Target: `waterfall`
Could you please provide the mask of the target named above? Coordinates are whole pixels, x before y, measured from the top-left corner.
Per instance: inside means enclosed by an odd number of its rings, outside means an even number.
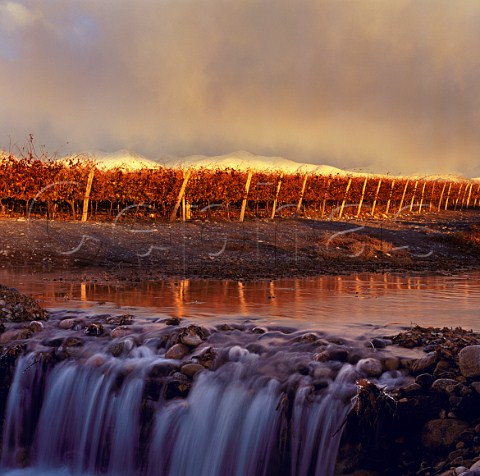
[[[161,378],[156,380],[158,391],[154,398],[147,390],[150,373],[155,366],[173,362],[139,349],[131,358],[119,358],[98,354],[83,361],[69,360],[47,364],[39,363],[37,355],[32,354],[19,358],[9,392],[3,426],[1,468],[10,475],[44,475],[177,476],[253,476],[328,476],[333,474],[344,421],[349,410],[351,398],[355,391],[355,370],[347,364],[321,388],[317,388],[309,375],[295,374],[282,380],[259,364],[259,356],[244,349],[230,352],[228,361],[214,371],[204,371],[197,375],[186,398],[170,398],[166,396]]]

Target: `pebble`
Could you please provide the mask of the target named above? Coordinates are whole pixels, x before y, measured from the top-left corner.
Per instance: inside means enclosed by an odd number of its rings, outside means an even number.
[[[356,366],[356,371],[366,376],[372,377],[376,377],[381,375],[383,368],[381,363],[379,360],[372,358],[366,358],[359,361]]]
[[[133,333],[133,330],[129,327],[126,325],[122,325],[124,326],[119,326],[113,329],[110,334],[112,338],[116,338],[125,337]]]
[[[480,376],[480,345],[473,345],[462,348],[458,355],[459,366],[461,372],[464,377],[475,377]]]
[[[200,364],[196,363],[187,363],[181,367],[180,372],[185,375],[193,378],[197,373],[202,371],[206,368]]]
[[[33,321],[29,323],[28,328],[35,333],[40,332],[44,330],[44,326],[43,322],[39,321]]]
[[[190,350],[189,349],[186,345],[182,343],[178,343],[169,348],[165,354],[165,358],[169,359],[178,360],[182,359],[184,357],[188,354]]]
[[[65,330],[69,330],[73,328],[75,325],[75,320],[70,318],[69,318],[61,320],[58,324],[58,327]]]

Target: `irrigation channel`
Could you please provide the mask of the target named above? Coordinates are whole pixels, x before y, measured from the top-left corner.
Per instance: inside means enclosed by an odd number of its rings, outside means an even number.
[[[0,473],[8,476],[135,475],[272,475],[323,476],[339,474],[337,457],[346,418],[356,394],[358,378],[366,377],[388,389],[404,383],[410,377],[385,365],[388,360],[411,356],[416,352],[389,346],[381,350],[370,343],[412,325],[461,326],[478,330],[478,309],[480,282],[478,274],[410,277],[391,275],[362,275],[268,282],[168,281],[119,287],[53,281],[26,274],[3,273],[0,281],[36,296],[52,315],[42,330],[29,338],[20,356],[14,359],[0,413],[3,423]]]

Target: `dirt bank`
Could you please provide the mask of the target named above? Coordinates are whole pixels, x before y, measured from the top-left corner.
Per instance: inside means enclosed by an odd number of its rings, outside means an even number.
[[[301,219],[261,220],[242,223],[226,221],[215,222],[197,221],[169,223],[159,222],[86,223],[42,220],[21,221],[12,219],[0,219],[0,266],[8,269],[25,267],[38,272],[58,272],[60,277],[68,271],[78,270],[78,279],[104,281],[123,281],[156,280],[166,277],[230,279],[270,279],[278,277],[309,276],[358,272],[387,272],[450,273],[480,268],[480,210],[470,210],[425,214],[413,214],[387,220],[323,221]]]

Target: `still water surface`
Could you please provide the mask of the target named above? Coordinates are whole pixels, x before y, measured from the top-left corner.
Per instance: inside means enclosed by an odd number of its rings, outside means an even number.
[[[311,328],[352,336],[384,327],[393,330],[415,324],[426,326],[457,326],[480,331],[480,273],[470,273],[453,276],[404,276],[400,275],[360,274],[302,279],[284,279],[276,281],[243,282],[196,280],[170,280],[132,284],[112,284],[76,283],[54,280],[53,276],[43,276],[1,271],[0,282],[30,294],[41,301],[49,309],[77,311],[88,314],[129,312],[146,321],[159,317],[174,316],[213,323],[242,319],[258,320],[263,326],[271,323],[289,325],[299,328]]]

